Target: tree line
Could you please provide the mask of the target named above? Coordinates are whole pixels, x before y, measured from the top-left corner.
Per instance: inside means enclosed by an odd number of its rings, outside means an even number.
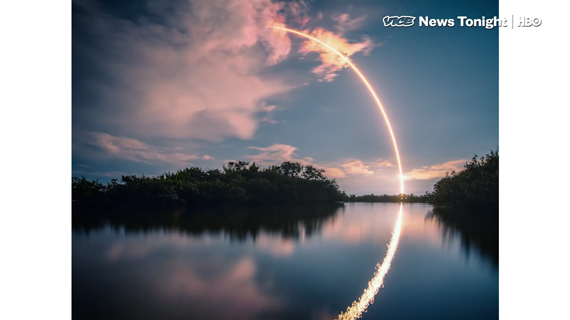
[[[487,155],[478,158],[476,154],[471,160],[465,163],[464,169],[458,172],[454,171],[446,172],[445,177],[435,183],[433,191],[420,195],[409,194],[389,195],[376,195],[372,194],[359,196],[353,195],[348,196],[344,201],[351,202],[389,202],[428,203],[438,206],[443,206],[453,208],[466,209],[478,211],[484,210],[488,212],[498,212],[499,190],[499,156],[498,151],[491,150]]]
[[[204,170],[197,167],[188,168],[172,173],[168,172],[158,176],[138,176],[132,175],[122,176],[120,181],[114,179],[107,184],[76,177],[72,177],[72,201],[74,206],[98,208],[123,206],[132,207],[164,207],[182,205],[195,205],[227,203],[267,204],[304,203],[330,203],[344,200],[348,196],[340,190],[336,180],[325,177],[323,169],[292,162],[285,162],[265,168],[253,163],[239,161],[230,162],[221,169]]]
[[[464,170],[457,172],[453,171],[446,173],[445,177],[435,183],[433,192],[428,195],[428,201],[437,206],[443,206],[490,212],[498,212],[499,198],[499,156],[498,151],[491,150],[490,153],[478,158],[476,154],[472,159],[464,165]]]
[[[408,203],[429,203],[429,193],[427,192],[423,195],[408,194],[390,195],[386,194],[380,195],[376,195],[374,194],[358,196],[352,194],[344,201],[349,202],[393,202],[397,203],[401,202]]]
[[[407,194],[391,195],[348,195],[340,189],[336,181],[325,176],[325,171],[310,165],[304,165],[294,162],[285,162],[265,168],[256,164],[242,161],[230,162],[221,169],[204,170],[197,167],[193,167],[152,177],[130,175],[122,176],[120,181],[114,179],[107,184],[76,177],[72,177],[72,205],[97,208],[123,206],[134,207],[164,207],[180,205],[229,204],[235,203],[250,204],[288,204],[350,202],[385,202],[428,203],[439,206],[491,211],[498,211],[499,151],[492,151],[479,159],[476,155],[464,165],[464,170],[447,172],[445,177],[435,183],[433,192],[427,192],[422,195]]]

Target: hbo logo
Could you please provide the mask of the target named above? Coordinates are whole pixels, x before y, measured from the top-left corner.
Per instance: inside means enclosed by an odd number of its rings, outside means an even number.
[[[520,17],[519,19],[519,23],[518,27],[538,27],[542,24],[542,20],[540,18],[526,17]]]

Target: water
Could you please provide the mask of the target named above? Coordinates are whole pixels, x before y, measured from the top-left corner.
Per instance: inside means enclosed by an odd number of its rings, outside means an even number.
[[[106,222],[96,219],[74,220],[72,239],[72,312],[75,319],[334,319],[361,295],[375,271],[376,264],[382,262],[398,216],[399,204],[351,203],[341,207],[224,208],[191,214],[179,212],[150,216],[140,213],[117,216]],[[362,319],[498,319],[498,251],[489,245],[497,236],[475,235],[455,224],[432,216],[432,206],[421,204],[404,204],[400,243],[384,283]]]

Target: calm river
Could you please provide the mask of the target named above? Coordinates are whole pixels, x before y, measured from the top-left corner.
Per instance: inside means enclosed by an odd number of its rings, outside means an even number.
[[[361,296],[385,256],[400,209],[400,204],[366,203],[347,203],[344,207],[236,208],[214,209],[197,213],[172,212],[158,217],[132,214],[110,221],[91,219],[81,222],[74,221],[72,236],[72,312],[75,319],[334,319]],[[361,319],[395,320],[399,319],[468,320],[498,319],[499,306],[498,253],[497,236],[472,234],[433,216],[431,205],[405,203],[402,208],[402,225],[398,248],[383,284]]]

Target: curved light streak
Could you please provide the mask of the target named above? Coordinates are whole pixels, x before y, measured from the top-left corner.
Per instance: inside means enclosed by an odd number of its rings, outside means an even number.
[[[402,220],[402,203],[400,203],[399,215],[393,231],[386,255],[382,263],[376,265],[376,271],[372,279],[368,283],[368,287],[366,288],[358,301],[354,301],[350,307],[348,307],[346,312],[340,314],[337,320],[357,319],[361,317],[362,313],[366,311],[367,307],[374,302],[374,297],[382,286],[383,286],[384,278],[390,268],[393,259],[398,246],[401,232]]]
[[[347,308],[346,312],[339,314],[338,320],[358,319],[370,304],[374,302],[374,297],[382,286],[384,281],[384,278],[390,268],[394,256],[397,249],[401,232],[402,220],[402,203],[400,203],[399,215],[388,247],[386,255],[382,263],[376,265],[376,272],[361,296],[358,301],[354,301],[351,306]],[[379,99],[371,85],[357,67],[344,55],[337,50],[320,40],[299,31],[283,27],[273,26],[268,26],[272,28],[296,34],[314,41],[324,46],[339,56],[354,70],[371,93],[381,112],[387,125],[392,141],[397,159],[400,176],[399,175],[400,185],[400,193],[404,195],[404,187],[403,183],[404,177],[399,152],[394,133],[387,115]]]
[[[404,186],[403,182],[404,178],[399,152],[395,137],[390,122],[386,113],[379,99],[374,90],[367,80],[357,67],[344,55],[334,48],[318,39],[306,34],[296,30],[283,27],[273,26],[268,26],[268,27],[296,34],[314,41],[324,46],[339,56],[355,71],[362,81],[366,86],[372,95],[378,106],[383,116],[388,128],[395,151],[396,156],[400,175],[399,177],[400,183],[400,193],[404,195]]]

